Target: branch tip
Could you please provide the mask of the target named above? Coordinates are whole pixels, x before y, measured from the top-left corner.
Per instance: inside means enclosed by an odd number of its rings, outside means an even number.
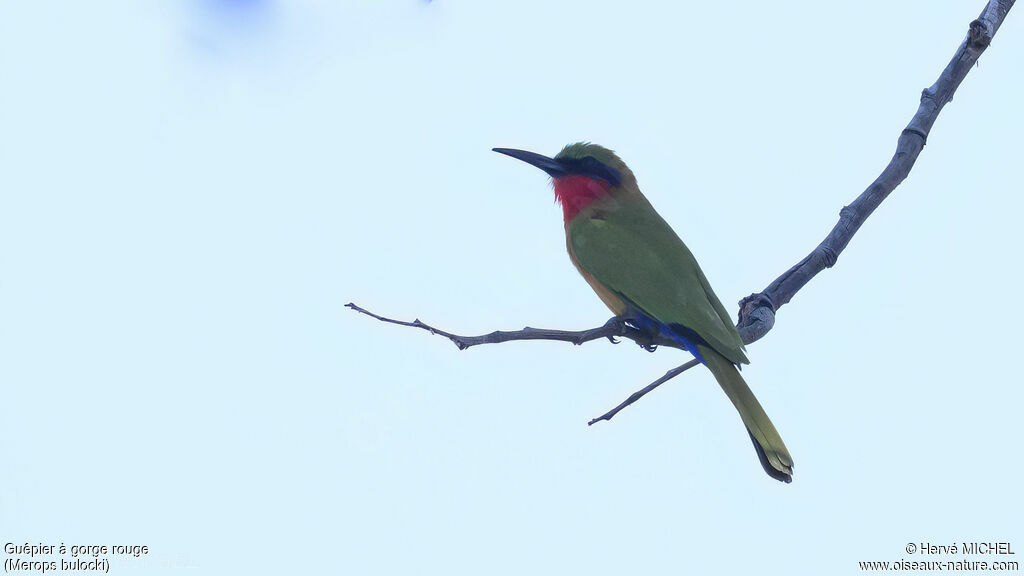
[[[982,14],[970,24],[968,33],[933,85],[922,90],[918,109],[908,126],[902,131],[893,157],[875,180],[852,203],[841,210],[839,221],[815,251],[773,281],[762,293],[775,303],[771,316],[766,315],[767,309],[750,305],[750,298],[741,301],[739,328],[744,342],[749,343],[748,337],[758,337],[771,328],[778,308],[791,301],[794,295],[823,270],[832,266],[866,220],[909,174],[927,141],[930,131],[943,107],[951,101],[956,91],[970,70],[975,66],[1014,4],[1014,0],[988,0]],[[764,314],[763,319],[749,318],[756,314]],[[920,141],[903,137],[911,135],[918,136]],[[744,331],[744,327],[755,327],[752,331]]]

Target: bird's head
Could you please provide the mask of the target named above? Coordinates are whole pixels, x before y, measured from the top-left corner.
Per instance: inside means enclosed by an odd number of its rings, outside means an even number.
[[[567,145],[553,158],[522,150],[495,147],[494,151],[519,159],[545,171],[552,178],[557,201],[562,204],[567,222],[583,209],[594,201],[623,189],[636,190],[636,181],[633,174],[622,160],[611,150],[595,144],[582,142]]]

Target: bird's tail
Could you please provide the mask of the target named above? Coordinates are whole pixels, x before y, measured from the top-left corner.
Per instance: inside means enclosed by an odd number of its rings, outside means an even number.
[[[788,483],[792,481],[793,460],[775,427],[734,364],[726,358],[708,347],[701,346],[700,350],[705,364],[710,370],[739,413],[747,429],[756,449],[762,465],[767,473],[773,478]]]

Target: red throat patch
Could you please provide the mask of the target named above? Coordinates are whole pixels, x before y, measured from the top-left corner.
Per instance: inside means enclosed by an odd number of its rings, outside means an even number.
[[[565,223],[573,218],[583,209],[594,201],[608,194],[611,185],[604,181],[580,175],[570,175],[554,179],[554,188],[556,200],[562,205]]]

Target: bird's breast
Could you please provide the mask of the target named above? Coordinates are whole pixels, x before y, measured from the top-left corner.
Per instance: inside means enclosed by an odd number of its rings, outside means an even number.
[[[606,306],[617,316],[622,316],[626,314],[627,310],[627,304],[612,291],[606,287],[591,273],[581,266],[575,254],[574,247],[574,241],[570,232],[569,224],[567,220],[566,225],[566,244],[568,253],[571,261],[577,270]],[[582,238],[576,238],[577,243],[586,240]]]

